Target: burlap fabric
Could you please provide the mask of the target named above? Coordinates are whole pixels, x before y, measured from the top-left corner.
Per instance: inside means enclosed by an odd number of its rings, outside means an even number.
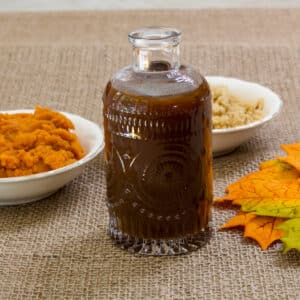
[[[252,139],[230,155],[214,160],[215,196],[222,195],[226,185],[246,173],[257,168],[259,162],[281,153],[278,145],[299,140],[300,99],[299,68],[300,10],[278,10],[230,10],[119,12],[39,14],[0,14],[0,109],[30,108],[38,104],[79,114],[97,122],[101,122],[101,96],[106,82],[112,73],[120,67],[130,63],[130,47],[126,39],[127,32],[138,26],[156,24],[170,24],[181,28],[184,33],[182,56],[184,61],[201,70],[203,74],[232,76],[254,81],[269,86],[282,96],[284,107],[281,116],[265,127]],[[105,186],[103,168],[103,156],[99,155],[85,170],[84,174],[50,198],[24,206],[0,208],[0,299],[34,298],[63,299],[294,299],[300,298],[300,254],[295,252],[281,254],[282,244],[276,244],[264,253],[253,241],[244,239],[239,232],[220,232],[216,229],[236,212],[213,209],[212,236],[209,244],[193,254],[177,257],[136,257],[114,247],[106,233],[108,217],[105,205]]]

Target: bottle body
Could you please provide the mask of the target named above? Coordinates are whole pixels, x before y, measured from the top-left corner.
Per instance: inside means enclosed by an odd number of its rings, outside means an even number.
[[[204,78],[190,68],[182,66],[175,70],[164,69],[164,62],[157,62],[153,72],[135,72],[132,67],[124,68],[117,73],[108,84],[103,99],[103,105],[105,140],[105,153],[107,165],[107,201],[110,217],[111,236],[126,248],[137,249],[133,251],[148,254],[179,254],[190,250],[194,241],[199,240],[207,228],[210,215],[210,207],[212,199],[212,163],[211,140],[211,97],[208,85]],[[155,72],[155,68],[159,68],[160,72]]]

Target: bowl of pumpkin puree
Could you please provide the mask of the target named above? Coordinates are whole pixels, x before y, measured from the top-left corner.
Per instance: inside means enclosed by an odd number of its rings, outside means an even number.
[[[54,111],[48,108],[38,106],[33,110],[22,110],[0,111],[0,205],[11,205],[22,204],[38,200],[49,196],[81,174],[86,164],[98,155],[104,147],[103,134],[102,130],[97,124],[82,117],[71,113]]]

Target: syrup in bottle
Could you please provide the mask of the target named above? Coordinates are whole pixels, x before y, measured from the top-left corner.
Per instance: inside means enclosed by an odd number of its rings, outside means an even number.
[[[211,108],[211,93],[206,80],[197,72],[191,68],[179,63],[179,46],[181,34],[176,28],[152,27],[137,30],[129,34],[129,40],[133,47],[133,64],[118,71],[107,85],[103,98],[104,129],[105,135],[105,152],[107,171],[107,202],[110,219],[110,235],[118,245],[135,253],[153,255],[171,255],[185,253],[196,249],[206,241],[212,194]]]

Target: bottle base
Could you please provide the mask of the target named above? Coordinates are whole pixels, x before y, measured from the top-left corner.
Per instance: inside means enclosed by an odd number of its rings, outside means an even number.
[[[210,230],[209,228],[195,235],[187,237],[172,239],[147,239],[132,237],[128,235],[123,233],[119,230],[110,222],[109,229],[109,233],[112,239],[116,245],[122,249],[134,254],[140,255],[155,256],[167,256],[187,254],[188,253],[196,250],[204,246],[208,242],[210,235]]]

